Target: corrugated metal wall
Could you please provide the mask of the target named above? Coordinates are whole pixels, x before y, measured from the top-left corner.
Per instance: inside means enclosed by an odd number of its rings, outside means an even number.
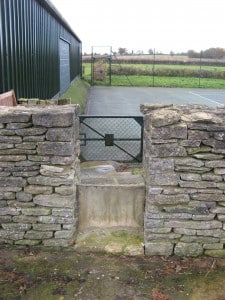
[[[60,83],[59,42],[62,38],[70,44],[70,80],[72,81],[76,76],[80,75],[81,69],[81,42],[63,23],[51,8],[46,0],[0,0],[0,93],[14,89],[17,98],[24,97],[31,98],[35,97],[44,99],[51,98],[60,92]]]

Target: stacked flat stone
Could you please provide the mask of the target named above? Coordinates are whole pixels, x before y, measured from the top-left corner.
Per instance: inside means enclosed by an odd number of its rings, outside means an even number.
[[[79,180],[79,107],[75,105],[65,105],[65,106],[1,107],[0,116],[0,243],[23,245],[67,246],[73,243],[78,219],[77,212],[76,186]]]
[[[205,106],[190,105],[182,106],[143,105],[140,110],[145,114],[144,143],[144,163],[146,179],[146,191],[147,189],[144,226],[145,242],[145,254],[150,255],[159,255],[168,256],[174,254],[180,256],[219,255],[225,255],[225,152],[225,107],[211,109]]]

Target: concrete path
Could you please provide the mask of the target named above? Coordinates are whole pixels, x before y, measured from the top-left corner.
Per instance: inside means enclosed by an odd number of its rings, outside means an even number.
[[[105,87],[95,86],[90,89],[88,97],[88,103],[86,109],[86,114],[91,115],[129,115],[127,116],[141,115],[140,110],[140,104],[147,103],[179,104],[195,104],[206,105],[210,107],[215,107],[221,105],[225,105],[225,89],[203,89],[199,88],[195,89],[187,88],[168,88],[146,87]]]

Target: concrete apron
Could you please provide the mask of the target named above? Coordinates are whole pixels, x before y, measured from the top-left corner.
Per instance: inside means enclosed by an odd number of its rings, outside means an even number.
[[[114,162],[86,162],[81,164],[81,183],[78,187],[79,207],[79,225],[75,248],[81,251],[100,251],[112,253],[122,253],[130,255],[141,255],[144,253],[143,240],[144,207],[145,203],[145,185],[141,168],[136,168],[132,170],[128,169],[126,165]]]

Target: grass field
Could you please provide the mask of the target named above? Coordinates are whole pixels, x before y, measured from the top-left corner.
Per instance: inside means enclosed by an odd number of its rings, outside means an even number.
[[[225,80],[218,77],[225,77],[225,67],[215,66],[204,66],[190,65],[184,65],[158,64],[154,66],[154,75],[158,72],[162,74],[164,73],[167,74],[177,72],[180,74],[184,73],[189,75],[187,76],[158,76],[152,75],[153,65],[139,64],[117,64],[117,68],[124,68],[122,75],[111,75],[111,86],[144,86],[167,87],[183,87],[198,88],[198,87],[205,88],[225,88]],[[84,71],[83,78],[91,84],[91,63],[83,63],[83,67]],[[96,81],[95,79],[94,85],[110,85],[110,79],[108,75],[103,81]],[[149,71],[149,75],[138,75],[141,69],[145,71]],[[128,71],[134,73],[136,68],[137,72],[137,75],[128,75]],[[202,76],[209,76],[213,78],[205,78]],[[124,71],[127,67],[127,75]],[[199,73],[199,77],[196,76],[196,73]],[[116,65],[112,64],[112,69]],[[195,76],[191,76],[192,72]]]

